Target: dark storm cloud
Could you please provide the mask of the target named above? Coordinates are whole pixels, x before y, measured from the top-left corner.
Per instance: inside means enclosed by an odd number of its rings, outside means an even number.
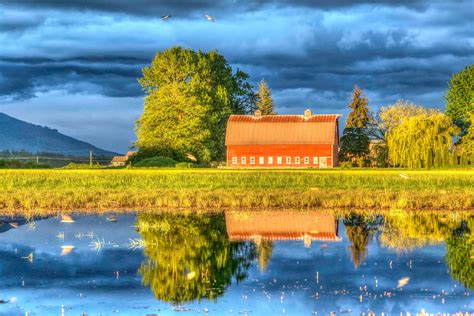
[[[156,52],[176,45],[207,51],[217,49],[233,66],[248,72],[254,85],[263,77],[272,89],[277,108],[280,113],[298,113],[308,107],[315,107],[318,111],[346,113],[346,105],[355,84],[361,86],[368,95],[372,109],[392,103],[401,98],[427,106],[444,107],[443,93],[451,76],[474,61],[473,8],[471,1],[369,1],[329,0],[317,1],[301,0],[269,1],[261,0],[239,1],[184,0],[154,1],[137,0],[91,1],[64,1],[42,0],[0,1],[0,112],[4,109],[38,107],[38,102],[28,102],[36,97],[45,98],[40,102],[49,103],[50,97],[59,98],[55,91],[62,91],[71,95],[78,110],[81,96],[132,97],[129,119],[134,119],[143,94],[137,82],[142,67],[149,64]],[[95,104],[99,116],[101,106],[110,106],[103,98]],[[205,21],[203,14],[212,14],[216,19],[215,24]],[[161,21],[162,14],[173,14],[169,21]],[[55,107],[57,121],[64,121]],[[83,136],[82,130],[72,134]],[[121,112],[123,118],[128,116]]]
[[[98,93],[107,96],[118,96],[123,97],[140,95],[141,91],[136,81],[130,78],[138,78],[140,71],[140,67],[146,63],[135,58],[119,57],[90,56],[55,60],[50,58],[39,57],[17,58],[0,58],[0,67],[3,80],[0,76],[0,96],[9,96],[13,99],[27,99],[35,96],[37,91],[46,91],[51,88],[66,89],[72,93],[76,92],[81,93],[81,89],[93,90]],[[79,83],[89,83],[87,87],[80,85],[69,85],[74,82]]]
[[[186,16],[197,14],[214,13],[223,12],[232,13],[259,10],[265,9],[271,7],[285,7],[290,6],[317,9],[331,9],[343,7],[350,7],[360,5],[372,5],[405,6],[418,9],[426,8],[426,1],[420,0],[400,0],[396,1],[388,0],[321,0],[317,1],[311,0],[250,0],[246,1],[224,0],[220,1],[210,0],[137,0],[133,1],[125,0],[105,0],[99,1],[85,0],[71,0],[67,1],[57,0],[24,0],[20,1],[10,0],[6,0],[2,2],[7,5],[14,6],[32,8],[44,8],[60,10],[74,10],[93,11],[150,16],[160,16],[166,14],[175,14]]]

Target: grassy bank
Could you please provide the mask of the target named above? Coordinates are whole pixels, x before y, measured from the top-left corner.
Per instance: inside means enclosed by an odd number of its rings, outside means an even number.
[[[87,209],[106,210],[169,208],[219,209],[224,208],[323,208],[388,209],[393,208],[412,209],[463,210],[474,210],[474,172],[457,170],[435,171],[363,170],[217,170],[213,169],[195,170],[0,170],[0,209],[4,212],[18,211],[65,210],[82,210]],[[406,174],[408,178],[401,177],[400,173]]]

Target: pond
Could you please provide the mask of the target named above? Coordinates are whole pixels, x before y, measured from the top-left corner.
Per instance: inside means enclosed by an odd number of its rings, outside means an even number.
[[[427,312],[432,313],[474,312],[474,259],[473,243],[474,215],[454,213],[416,212],[411,213],[396,211],[380,214],[336,213],[312,211],[265,211],[259,212],[228,211],[207,214],[185,213],[138,213],[89,215],[73,214],[42,218],[0,217],[0,315],[174,315],[181,312],[187,315],[305,315],[354,314],[373,312],[391,314]]]

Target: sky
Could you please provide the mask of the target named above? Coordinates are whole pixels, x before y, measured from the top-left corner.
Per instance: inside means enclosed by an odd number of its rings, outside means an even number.
[[[143,109],[143,93],[137,81],[143,67],[149,64],[156,53],[174,46],[181,46],[203,51],[216,50],[223,54],[234,69],[238,68],[248,73],[254,87],[262,79],[266,80],[272,90],[277,112],[297,114],[310,107],[315,113],[339,113],[347,117],[347,105],[354,85],[360,86],[369,99],[369,105],[373,111],[402,99],[429,107],[444,108],[444,93],[451,76],[474,61],[474,1],[403,0],[399,1],[341,0],[279,0],[220,1],[210,0],[135,0],[86,0],[24,0],[20,1],[0,0],[0,112],[40,125],[45,125],[105,149],[125,152],[135,139],[134,126]],[[216,22],[208,22],[204,14],[212,15]],[[168,14],[173,16],[164,22],[160,17]]]

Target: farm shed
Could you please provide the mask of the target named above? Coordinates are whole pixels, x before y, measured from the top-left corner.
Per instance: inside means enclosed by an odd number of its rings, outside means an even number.
[[[231,115],[227,123],[226,137],[227,155],[227,167],[292,167],[315,168],[330,168],[338,165],[339,138],[338,118],[342,115],[336,114],[320,114],[314,115],[310,110],[306,110],[303,115],[261,115],[261,111],[256,111],[255,115]]]

